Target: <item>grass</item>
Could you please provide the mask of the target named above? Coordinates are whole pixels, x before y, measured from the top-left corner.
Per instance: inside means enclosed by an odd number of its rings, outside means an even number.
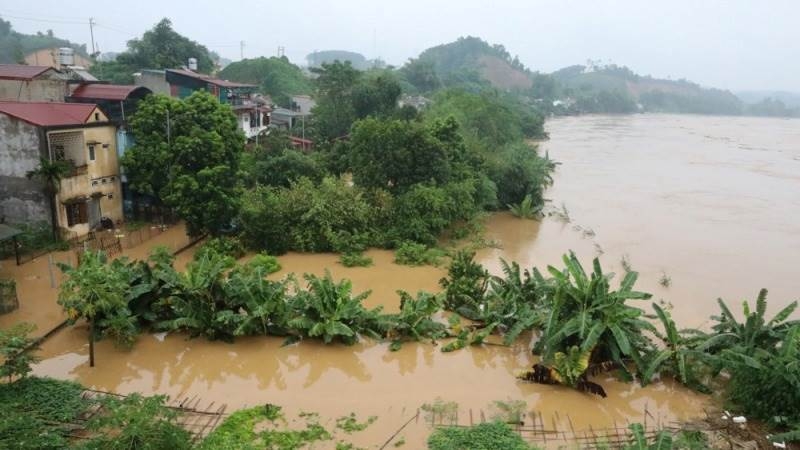
[[[534,448],[524,441],[519,434],[502,422],[491,422],[469,427],[445,427],[436,429],[428,438],[428,449],[433,450],[459,450],[463,449],[478,450],[493,450],[497,449],[512,450],[530,450]]]

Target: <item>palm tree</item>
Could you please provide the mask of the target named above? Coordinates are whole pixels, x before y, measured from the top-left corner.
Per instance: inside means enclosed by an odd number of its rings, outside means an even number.
[[[70,171],[70,166],[66,161],[56,160],[50,160],[45,158],[41,158],[39,168],[26,172],[26,178],[31,179],[35,178],[43,182],[43,190],[49,205],[51,215],[52,235],[54,240],[58,240],[58,224],[56,202],[56,196],[60,190],[60,182]]]

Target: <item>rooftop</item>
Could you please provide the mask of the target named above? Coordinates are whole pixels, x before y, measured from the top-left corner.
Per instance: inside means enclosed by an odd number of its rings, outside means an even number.
[[[53,126],[76,125],[84,125],[90,117],[92,113],[96,108],[96,104],[72,103],[40,102],[10,102],[0,101],[0,112],[27,122],[37,126],[48,127]]]
[[[121,101],[128,99],[135,91],[143,96],[152,92],[147,88],[142,86],[130,85],[125,85],[103,84],[93,83],[91,84],[85,84],[81,85],[73,91],[71,97],[79,99],[95,99]]]
[[[215,78],[208,75],[197,73],[189,70],[179,69],[167,69],[167,73],[173,73],[192,78],[198,79],[221,87],[234,88],[253,88],[257,87],[256,85],[232,82]]]
[[[0,64],[0,79],[13,80],[31,80],[49,70],[56,70],[48,66],[35,66],[12,64]]]

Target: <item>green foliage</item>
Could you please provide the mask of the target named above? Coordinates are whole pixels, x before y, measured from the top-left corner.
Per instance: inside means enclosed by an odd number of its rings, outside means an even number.
[[[643,424],[635,423],[628,426],[632,436],[631,441],[628,445],[622,447],[626,450],[671,450],[673,447],[673,438],[671,432],[663,431],[658,432],[652,442],[648,442]]]
[[[243,245],[239,239],[232,237],[223,236],[212,238],[203,243],[193,256],[194,261],[206,257],[209,252],[211,252],[230,257],[234,259],[238,259],[244,256],[246,252]]]
[[[39,359],[32,353],[39,349],[34,339],[27,336],[36,328],[34,325],[26,323],[19,323],[4,330],[0,328],[0,355],[3,361],[0,365],[0,378],[7,377],[10,382],[13,378],[18,377],[25,378],[32,370],[30,365]]]
[[[521,400],[509,400],[507,401],[494,401],[491,406],[494,411],[492,416],[492,420],[498,421],[509,424],[522,425],[524,424],[524,418],[526,414],[527,405],[525,401]]]
[[[366,421],[359,423],[355,413],[351,413],[351,414],[347,416],[343,416],[336,419],[336,428],[340,429],[349,434],[355,432],[362,431],[364,430],[377,420],[377,416],[370,416]]]
[[[52,30],[48,30],[44,33],[37,31],[36,34],[25,34],[14,31],[11,22],[0,19],[0,64],[25,64],[24,59],[25,55],[37,50],[55,48],[68,47],[73,48],[78,55],[84,56],[88,56],[85,44],[80,45],[73,43],[68,40],[59,38],[54,35]]]
[[[350,154],[354,182],[362,187],[387,189],[393,193],[404,192],[417,183],[430,182],[440,184],[447,182],[450,176],[450,167],[447,149],[440,140],[436,139],[429,130],[421,124],[404,122],[399,120],[379,120],[370,118],[358,122],[354,127],[351,135]]]
[[[352,292],[352,283],[348,280],[335,282],[327,271],[323,277],[307,274],[303,276],[307,283],[307,290],[300,290],[291,302],[294,318],[289,321],[290,327],[302,337],[320,337],[326,344],[337,340],[349,345],[358,341],[359,334],[366,334],[376,338],[382,335],[379,319],[380,308],[368,310],[363,307],[362,301],[369,296],[370,291],[354,296]]]
[[[444,424],[446,421],[455,426],[457,420],[458,406],[457,402],[446,402],[442,399],[437,397],[433,403],[429,403],[423,404],[420,408],[425,414],[425,418],[426,422],[432,425],[437,424]]]
[[[403,242],[398,247],[395,253],[395,257],[394,262],[401,265],[417,266],[428,265],[438,265],[443,255],[443,251],[435,248],[429,248],[422,244],[418,244],[413,242]]]
[[[127,42],[127,50],[118,55],[115,61],[96,63],[90,70],[100,79],[120,84],[129,84],[133,82],[133,73],[137,72],[142,69],[171,69],[178,68],[186,64],[189,58],[197,58],[198,71],[202,73],[211,73],[215,67],[211,55],[206,47],[181,35],[173,30],[171,21],[165,17],[151,29],[145,32],[141,38],[135,38]]]
[[[167,396],[144,397],[138,394],[133,394],[125,398],[121,399],[110,396],[101,400],[108,413],[94,415],[87,424],[87,429],[93,432],[95,436],[77,446],[78,449],[119,450],[135,448],[145,450],[176,449],[192,449],[191,435],[177,424],[177,412],[165,406]]]
[[[291,96],[295,94],[310,94],[312,90],[312,82],[303,72],[301,68],[293,64],[285,57],[262,57],[250,59],[246,59],[229,64],[217,74],[220,78],[237,82],[254,84],[259,85],[264,92],[270,95],[273,101],[280,106],[288,108],[292,106]]]
[[[332,140],[348,134],[352,123],[357,119],[352,97],[352,92],[361,75],[349,62],[336,61],[331,64],[323,64],[321,69],[315,69],[317,76],[315,83],[317,104],[313,111],[312,128],[319,141]]]
[[[449,310],[457,312],[471,319],[476,320],[481,316],[481,309],[487,290],[490,278],[488,271],[481,265],[474,261],[475,252],[460,251],[453,255],[448,271],[447,277],[441,279],[439,283],[445,291],[444,307]]]
[[[244,137],[230,108],[205,91],[198,91],[182,100],[154,94],[141,101],[131,120],[131,128],[136,144],[125,152],[123,162],[133,191],[156,197],[175,210],[186,221],[190,234],[197,235],[208,233],[217,234],[228,227],[238,208],[239,197],[237,170],[244,144]]]
[[[297,150],[287,148],[283,148],[278,150],[258,151],[252,154],[244,154],[242,158],[249,158],[242,166],[246,173],[246,184],[251,186],[257,184],[280,187],[290,187],[292,183],[302,178],[308,178],[316,184],[320,182],[325,175],[325,171],[314,155],[309,155]]]
[[[275,257],[264,253],[259,253],[254,256],[242,266],[242,269],[247,271],[258,272],[261,274],[269,274],[277,272],[281,270],[282,266]]]
[[[433,340],[446,336],[446,326],[432,317],[441,310],[442,304],[440,296],[422,292],[418,292],[416,298],[404,291],[398,291],[400,298],[400,310],[399,314],[387,316],[388,328],[386,332],[386,338],[392,341],[390,348],[393,352],[399,349],[404,340],[411,339],[417,341],[428,339]]]
[[[342,265],[346,267],[367,267],[373,265],[373,259],[370,257],[358,252],[350,252],[346,253],[341,253],[339,260]]]
[[[0,383],[0,448],[11,448],[25,450],[58,449],[68,448],[68,436],[72,429],[67,424],[75,421],[89,408],[90,402],[81,396],[83,388],[76,383],[45,378],[27,377],[12,383]]]
[[[44,194],[50,208],[51,217],[50,218],[53,241],[58,241],[58,221],[57,208],[55,196],[60,190],[61,180],[69,175],[72,169],[70,162],[59,160],[51,160],[41,157],[39,167],[26,173],[27,179],[37,179],[42,183]]]
[[[437,428],[429,437],[427,442],[429,450],[458,450],[462,449],[483,450],[505,449],[512,450],[527,450],[532,448],[518,434],[502,422],[490,422],[468,427],[449,427]]]
[[[344,233],[354,236],[359,236],[370,231],[380,212],[370,204],[367,193],[358,187],[349,186],[343,179],[326,178],[317,186],[305,177],[286,188],[274,188],[260,187],[246,193],[243,199],[240,217],[243,239],[250,248],[263,249],[275,254],[280,254],[290,250],[321,252],[335,250],[334,246],[341,243]],[[337,248],[346,251],[350,248]]]
[[[534,206],[531,194],[527,194],[519,204],[509,204],[508,208],[511,213],[517,217],[525,219],[536,219],[541,217],[542,205]]]
[[[543,158],[538,155],[538,149],[523,143],[517,143],[502,148],[489,162],[489,177],[495,184],[497,188],[497,197],[500,204],[509,206],[524,203],[529,196],[527,209],[537,213],[544,203],[544,190],[552,184],[551,174],[555,168],[555,164],[547,155]]]

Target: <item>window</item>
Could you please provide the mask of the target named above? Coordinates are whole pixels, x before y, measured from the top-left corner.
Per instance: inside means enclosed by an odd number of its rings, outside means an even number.
[[[95,147],[93,144],[88,146],[89,152],[89,159],[90,161],[94,161],[95,159]]]
[[[100,121],[100,117],[99,113],[95,112],[97,113],[94,113],[95,122],[96,121]]]
[[[81,202],[79,203],[72,203],[66,205],[67,224],[70,227],[75,225],[84,223],[88,223],[87,202]]]

